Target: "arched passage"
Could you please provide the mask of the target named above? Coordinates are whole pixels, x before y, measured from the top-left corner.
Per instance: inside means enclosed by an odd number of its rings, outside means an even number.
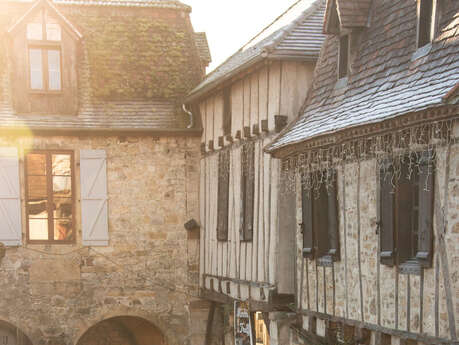
[[[126,316],[120,316],[107,319],[100,322],[88,329],[79,340],[77,345],[166,345],[164,337],[161,331],[154,325],[150,322],[140,317]]]
[[[6,322],[0,320],[0,345],[32,345],[32,343],[28,337],[18,328],[13,325]]]

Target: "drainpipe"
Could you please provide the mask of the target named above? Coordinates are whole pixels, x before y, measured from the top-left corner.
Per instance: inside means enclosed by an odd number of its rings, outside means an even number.
[[[194,127],[194,120],[192,112],[188,110],[187,109],[185,104],[183,104],[182,107],[183,111],[189,115],[190,121],[189,126],[188,124],[187,128],[190,129]]]

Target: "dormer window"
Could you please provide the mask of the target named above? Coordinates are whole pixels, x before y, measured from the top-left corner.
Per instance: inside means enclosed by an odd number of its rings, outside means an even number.
[[[347,77],[349,68],[348,69],[349,61],[349,35],[347,34],[342,36],[339,39],[339,46],[338,67],[338,79],[344,78]]]
[[[32,23],[28,23],[26,33],[28,45],[29,88],[33,91],[57,92],[62,90],[61,71],[61,44],[62,35],[60,25],[52,22],[51,18],[47,18],[45,11],[41,11],[39,15]]]
[[[417,27],[417,47],[419,48],[424,46],[433,41],[435,33],[435,20],[436,14],[437,0],[418,0],[417,9],[417,16],[418,20]]]

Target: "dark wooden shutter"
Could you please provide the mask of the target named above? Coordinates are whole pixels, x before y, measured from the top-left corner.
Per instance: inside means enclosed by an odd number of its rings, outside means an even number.
[[[303,253],[303,257],[314,258],[314,239],[313,224],[312,201],[312,193],[310,189],[303,187],[302,192],[302,225],[303,241],[303,247],[302,251]]]
[[[328,195],[326,186],[323,182],[320,186],[318,191],[313,191],[313,220],[314,234],[316,241],[316,253],[318,258],[327,255],[329,251],[328,230]]]
[[[400,264],[412,259],[414,255],[412,246],[413,218],[413,209],[414,205],[413,190],[413,182],[416,180],[415,171],[410,174],[408,164],[401,164],[400,171],[400,177],[397,182],[396,195],[396,200],[395,217],[397,226],[396,227],[396,238],[397,262]]]
[[[219,157],[218,188],[218,199],[217,230],[217,239],[220,241],[226,241],[228,238],[228,217],[229,195],[229,179],[230,161],[230,157],[229,150],[224,150],[219,153]]]
[[[392,183],[394,173],[392,164],[389,162],[384,162],[380,172],[380,259],[382,264],[386,265],[393,266],[395,262],[394,223],[395,225],[394,214],[395,190]]]
[[[243,226],[242,231],[242,239],[245,241],[251,241],[253,237],[253,227],[254,205],[254,179],[255,175],[254,168],[254,147],[253,143],[248,143],[243,146],[242,153],[242,165],[241,188],[241,196],[242,202],[241,204],[243,217],[242,222]]]
[[[328,225],[329,247],[329,253],[333,258],[334,262],[335,261],[339,260],[340,256],[339,235],[338,209],[337,192],[337,175],[335,170],[333,170],[332,175],[333,180],[328,186]]]
[[[434,170],[433,163],[430,159],[429,152],[423,152],[421,157],[419,179],[419,189],[418,196],[419,194],[418,231],[418,245],[416,254],[416,258],[423,267],[431,267],[432,265],[433,228],[433,214],[434,192]]]
[[[224,110],[223,117],[223,133],[225,136],[231,134],[232,118],[231,96],[231,87],[224,88],[223,95]]]

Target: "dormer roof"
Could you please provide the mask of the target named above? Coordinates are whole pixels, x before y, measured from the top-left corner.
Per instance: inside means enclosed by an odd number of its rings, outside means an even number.
[[[335,34],[342,29],[347,28],[351,29],[352,28],[367,27],[369,24],[369,17],[372,0],[327,0],[327,4],[324,25],[324,33],[331,34]]]
[[[21,27],[27,24],[27,19],[33,17],[41,10],[45,8],[49,10],[68,30],[78,40],[82,40],[83,36],[73,24],[57,9],[51,1],[47,0],[37,0],[24,15],[17,20],[7,31],[9,34],[13,34]]]

